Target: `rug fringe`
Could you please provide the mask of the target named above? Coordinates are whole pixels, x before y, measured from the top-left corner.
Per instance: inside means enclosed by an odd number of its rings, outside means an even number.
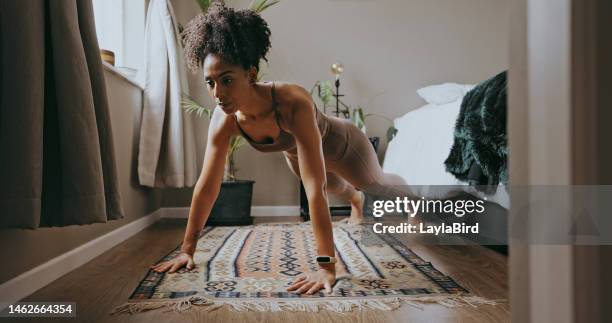
[[[238,300],[224,301],[220,300],[214,301],[210,298],[194,295],[189,298],[173,301],[126,303],[115,308],[110,314],[136,314],[142,312],[166,308],[166,312],[185,312],[193,306],[200,306],[207,311],[215,310],[223,306],[228,306],[236,311],[279,312],[283,311],[298,312],[317,312],[325,310],[341,313],[351,312],[355,310],[367,310],[367,309],[388,311],[398,309],[402,303],[422,309],[424,304],[436,304],[451,308],[468,305],[475,308],[480,305],[498,305],[506,300],[492,300],[476,296],[461,295],[445,296],[392,297],[375,299],[329,300],[273,301],[267,300]]]

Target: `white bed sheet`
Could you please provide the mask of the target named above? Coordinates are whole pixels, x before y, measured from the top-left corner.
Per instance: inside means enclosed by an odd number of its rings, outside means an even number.
[[[462,98],[443,105],[428,104],[395,119],[394,124],[398,131],[397,135],[388,145],[383,166],[384,172],[398,174],[407,182],[414,194],[427,198],[436,199],[449,198],[465,192],[498,204],[506,209],[510,208],[510,199],[505,186],[500,184],[495,194],[487,195],[460,181],[445,170],[444,162],[448,156],[453,143],[453,133]]]

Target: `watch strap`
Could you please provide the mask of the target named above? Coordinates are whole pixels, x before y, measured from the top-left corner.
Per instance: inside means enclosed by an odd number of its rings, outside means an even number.
[[[336,258],[331,256],[317,256],[316,259],[317,263],[322,264],[333,264],[337,262]]]

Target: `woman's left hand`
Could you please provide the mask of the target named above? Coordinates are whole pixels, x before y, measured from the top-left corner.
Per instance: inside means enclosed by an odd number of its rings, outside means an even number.
[[[305,293],[309,295],[315,293],[324,288],[327,294],[332,294],[332,287],[334,284],[336,279],[335,270],[321,268],[317,271],[302,275],[297,278],[287,289],[287,291],[296,291],[298,294]]]

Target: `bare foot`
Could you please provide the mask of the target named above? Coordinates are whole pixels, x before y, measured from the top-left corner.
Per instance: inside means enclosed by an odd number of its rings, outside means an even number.
[[[351,205],[351,214],[348,220],[348,223],[355,225],[363,224],[364,220],[363,211],[363,206],[365,198],[364,193],[360,191],[356,191],[354,198],[350,201]]]

